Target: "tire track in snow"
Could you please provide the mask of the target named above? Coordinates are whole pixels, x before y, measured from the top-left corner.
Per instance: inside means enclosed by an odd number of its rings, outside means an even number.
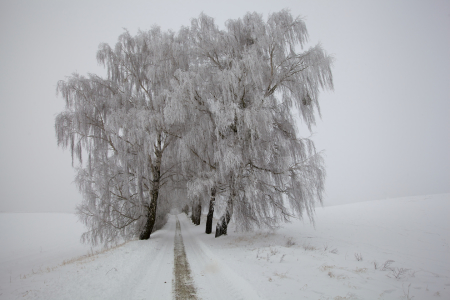
[[[134,270],[130,277],[122,277],[122,285],[115,288],[121,291],[118,292],[112,297],[104,299],[168,299],[172,298],[172,291],[170,283],[173,279],[171,269],[173,262],[172,250],[174,249],[172,233],[175,229],[173,216],[171,216],[163,230],[153,234],[152,240],[146,241],[141,241],[145,246],[139,252],[143,254],[139,265],[135,265]]]
[[[180,221],[180,226],[182,230],[184,239],[184,244],[187,258],[190,262],[191,272],[193,278],[196,283],[198,297],[204,299],[243,299],[247,300],[252,299],[263,299],[247,281],[227,266],[217,257],[213,253],[201,240],[191,233],[189,229],[191,225],[185,214],[181,214],[178,216]]]
[[[185,249],[181,232],[180,222],[177,216],[176,223],[176,227],[174,245],[174,278],[173,287],[174,291],[175,299],[197,299],[196,292],[191,275],[191,271],[186,256]]]

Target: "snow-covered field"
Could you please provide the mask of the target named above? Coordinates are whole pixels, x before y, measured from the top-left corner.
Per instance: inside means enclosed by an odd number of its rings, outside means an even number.
[[[133,241],[103,253],[66,263],[61,262],[87,253],[91,247],[79,244],[79,237],[84,227],[76,221],[76,217],[69,214],[30,214],[0,213],[0,299],[172,299],[175,224],[179,219],[181,233],[197,297],[201,299],[429,299],[450,299],[450,194],[381,200],[321,208],[316,209],[316,228],[307,221],[295,221],[274,232],[261,231],[250,233],[235,233],[232,225],[228,235],[215,239],[214,234],[204,235],[204,217],[200,226],[193,226],[185,215],[171,216],[163,229],[154,233],[149,241]]]
[[[27,274],[41,271],[47,267],[54,267],[66,260],[83,255],[87,254],[91,247],[80,243],[80,236],[85,231],[85,227],[77,221],[77,217],[73,214],[63,213],[0,213],[0,288],[1,286],[0,294],[12,286],[17,287],[22,286],[23,282],[20,278]]]

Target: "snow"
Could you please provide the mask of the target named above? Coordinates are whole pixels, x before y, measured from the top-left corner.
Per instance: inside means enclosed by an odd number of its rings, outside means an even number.
[[[84,229],[72,214],[34,214],[0,213],[0,241],[0,299],[172,299],[175,222],[179,219],[186,254],[198,298],[203,299],[423,299],[450,299],[450,194],[371,201],[316,209],[315,228],[306,221],[294,221],[275,231],[259,231],[251,233],[235,232],[232,222],[228,235],[215,239],[214,234],[204,235],[205,215],[200,226],[194,226],[183,214],[171,216],[163,229],[154,233],[149,241],[133,241],[99,254],[76,259],[69,263],[62,262],[86,253],[91,247],[79,244],[79,236]],[[383,271],[383,265],[390,260],[394,261]]]
[[[346,205],[317,208],[316,224],[315,228],[305,222],[294,222],[275,232],[261,232],[255,236],[251,234],[230,234],[227,238],[217,241],[211,241],[207,244],[218,256],[227,261],[229,267],[236,270],[269,299],[289,299],[298,298],[300,294],[303,299],[357,299],[407,299],[408,289],[410,298],[419,299],[429,299],[434,295],[440,295],[444,299],[450,299],[450,222],[448,217],[450,209],[450,194],[372,201]],[[389,260],[396,261],[389,266],[395,269],[382,271],[382,265]],[[403,268],[409,270],[397,279],[394,275]],[[362,260],[358,261],[354,255],[362,255]],[[378,263],[378,269],[374,268],[374,262]],[[331,253],[336,248],[337,254]]]
[[[19,282],[20,276],[33,272],[37,272],[41,269],[47,267],[53,267],[68,259],[86,254],[92,248],[79,242],[81,234],[85,231],[85,227],[77,221],[77,217],[73,214],[65,213],[0,213],[0,239],[2,246],[0,249],[0,285],[2,289],[11,282]]]
[[[197,287],[197,294],[200,299],[258,299],[262,298],[254,288],[247,280],[239,275],[241,273],[228,267],[228,262],[221,259],[221,255],[215,255],[216,251],[212,247],[208,247],[206,243],[211,241],[214,236],[204,234],[204,226],[192,226],[187,216],[182,214],[177,217],[180,219],[181,227],[187,258],[190,264],[195,283]],[[207,221],[203,218],[203,225]],[[204,235],[208,239],[201,239]]]

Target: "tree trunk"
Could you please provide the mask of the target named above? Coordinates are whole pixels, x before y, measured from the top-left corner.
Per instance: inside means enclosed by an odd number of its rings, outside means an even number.
[[[210,234],[212,231],[212,226],[214,210],[215,200],[216,189],[212,187],[211,192],[211,196],[209,205],[209,209],[207,217],[206,226],[205,234]]]
[[[195,225],[200,225],[201,215],[201,205],[200,200],[197,204],[196,209],[196,214]]]
[[[153,229],[154,223],[155,225],[156,216],[157,202],[159,191],[159,189],[154,189],[152,190],[151,197],[151,202],[148,208],[147,215],[147,220],[144,229],[141,233],[139,239],[141,240],[145,240],[149,239]]]
[[[201,213],[201,203],[199,199],[195,200],[194,199],[192,210],[191,221],[192,219],[193,224],[198,225],[200,225]]]
[[[191,216],[191,220],[195,225],[195,220],[196,208],[195,201],[194,199],[192,203]]]
[[[184,212],[188,217],[189,211],[189,206],[186,204],[182,210],[182,212]]]
[[[156,213],[159,191],[161,175],[161,169],[160,171],[162,157],[161,144],[161,133],[158,137],[157,146],[155,146],[155,154],[156,158],[153,165],[151,163],[151,171],[153,178],[152,182],[151,199],[150,205],[148,206],[147,219],[145,226],[139,237],[140,240],[146,240],[150,238],[151,233],[152,233],[156,218]],[[149,157],[149,162],[152,162],[150,155]]]
[[[215,237],[216,238],[222,235],[227,235],[227,228],[232,216],[233,210],[233,194],[228,201],[226,210],[225,214],[221,217],[216,226],[216,230]]]

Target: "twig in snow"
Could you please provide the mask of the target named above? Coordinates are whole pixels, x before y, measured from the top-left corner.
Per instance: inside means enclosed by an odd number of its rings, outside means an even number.
[[[105,275],[106,275],[111,271],[114,269],[116,271],[118,270],[115,268],[113,268],[109,270]]]
[[[362,253],[355,253],[354,255],[357,261],[362,261],[363,259],[362,255],[360,254]]]
[[[393,268],[392,270],[391,268],[392,274],[396,279],[400,279],[408,270],[409,272],[409,269],[399,268]]]
[[[403,284],[402,283],[402,288],[404,295],[405,296],[407,300],[412,300],[410,299],[414,298],[414,296],[410,296],[409,293],[411,291],[409,291],[411,284],[411,282],[408,286],[407,294],[406,292],[405,292]]]
[[[309,251],[313,251],[318,249],[314,246],[309,245],[311,244],[303,244],[303,246],[301,246],[305,249],[303,250]]]
[[[337,254],[338,254],[338,250],[339,249],[335,248],[331,250],[330,253]]]
[[[387,260],[383,265],[382,269],[380,270],[384,271],[388,270],[392,270],[393,269],[389,266],[394,262],[396,261],[391,260]]]

